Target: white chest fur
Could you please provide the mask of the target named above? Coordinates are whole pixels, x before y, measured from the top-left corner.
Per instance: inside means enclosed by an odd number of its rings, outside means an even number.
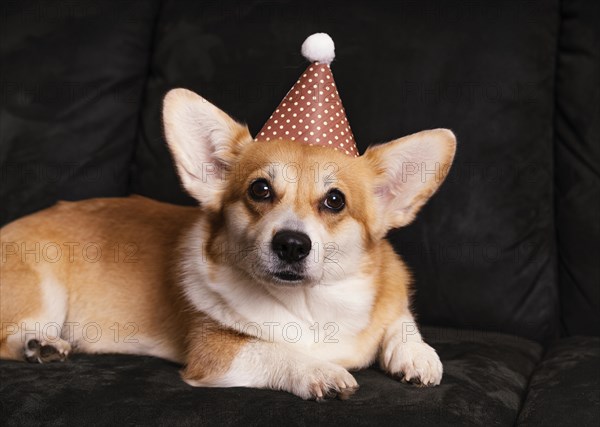
[[[200,239],[188,238],[184,251],[182,287],[186,296],[193,306],[221,324],[262,340],[289,344],[298,351],[307,352],[316,357],[328,360],[346,359],[352,357],[357,350],[356,336],[368,325],[375,295],[375,291],[368,277],[358,275],[325,285],[289,287],[266,286],[259,284],[227,265],[209,265],[200,256],[202,243]]]

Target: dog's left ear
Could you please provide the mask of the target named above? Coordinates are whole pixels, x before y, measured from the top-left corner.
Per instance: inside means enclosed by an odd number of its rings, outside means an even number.
[[[413,220],[419,210],[438,188],[447,176],[454,157],[456,146],[456,139],[453,133],[446,129],[436,129],[421,132],[398,139],[385,144],[370,147],[363,156],[371,163],[370,167],[376,171],[375,190],[376,198],[379,203],[379,216],[381,223],[382,231],[407,225]]]
[[[166,139],[174,158],[183,187],[206,208],[215,208],[218,204],[219,196],[224,187],[225,178],[242,146],[253,140],[247,127],[240,124],[224,112],[194,92],[184,89],[173,89],[166,94],[163,104],[163,120]]]

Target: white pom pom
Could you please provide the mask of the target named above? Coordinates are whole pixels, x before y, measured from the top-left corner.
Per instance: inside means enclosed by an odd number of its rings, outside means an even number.
[[[315,33],[307,38],[302,45],[301,50],[303,56],[310,62],[317,62],[326,64],[330,64],[335,57],[335,46],[333,41],[329,35],[325,33]]]

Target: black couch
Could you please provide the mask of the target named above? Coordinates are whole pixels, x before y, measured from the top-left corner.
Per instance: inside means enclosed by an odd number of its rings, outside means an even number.
[[[73,424],[135,425],[140,424],[280,424],[303,425],[338,423],[365,425],[598,425],[600,410],[600,2],[579,0],[338,2],[137,0],[3,1],[1,31],[2,92],[0,102],[1,224],[52,205],[55,201],[138,194],[178,204],[194,203],[181,189],[162,135],[160,112],[162,98],[169,88],[184,87],[198,92],[257,132],[306,65],[298,47],[311,32],[326,31],[335,39],[337,56],[332,68],[361,152],[369,145],[428,128],[449,127],[458,135],[457,158],[447,181],[411,225],[388,236],[414,272],[416,287],[414,307],[427,340],[439,352],[446,371],[440,387],[418,388],[392,380],[375,367],[355,375],[362,388],[349,401],[307,402],[283,392],[236,388],[206,389],[189,387],[178,378],[179,366],[155,358],[118,355],[75,355],[65,363],[38,365],[0,361],[1,418],[4,425]]]

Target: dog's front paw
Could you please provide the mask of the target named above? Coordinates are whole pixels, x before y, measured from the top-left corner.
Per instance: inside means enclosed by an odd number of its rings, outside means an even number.
[[[402,342],[388,345],[381,356],[381,363],[383,368],[392,375],[401,378],[403,382],[409,382],[423,386],[435,386],[440,384],[443,372],[443,367],[438,355],[432,347],[423,342]]]
[[[313,400],[322,401],[329,398],[337,397],[343,400],[347,399],[358,390],[359,386],[355,379],[347,370],[340,366],[329,362],[321,362],[317,363],[311,363],[301,368],[297,369],[291,380],[288,390],[294,394],[306,400]]]

